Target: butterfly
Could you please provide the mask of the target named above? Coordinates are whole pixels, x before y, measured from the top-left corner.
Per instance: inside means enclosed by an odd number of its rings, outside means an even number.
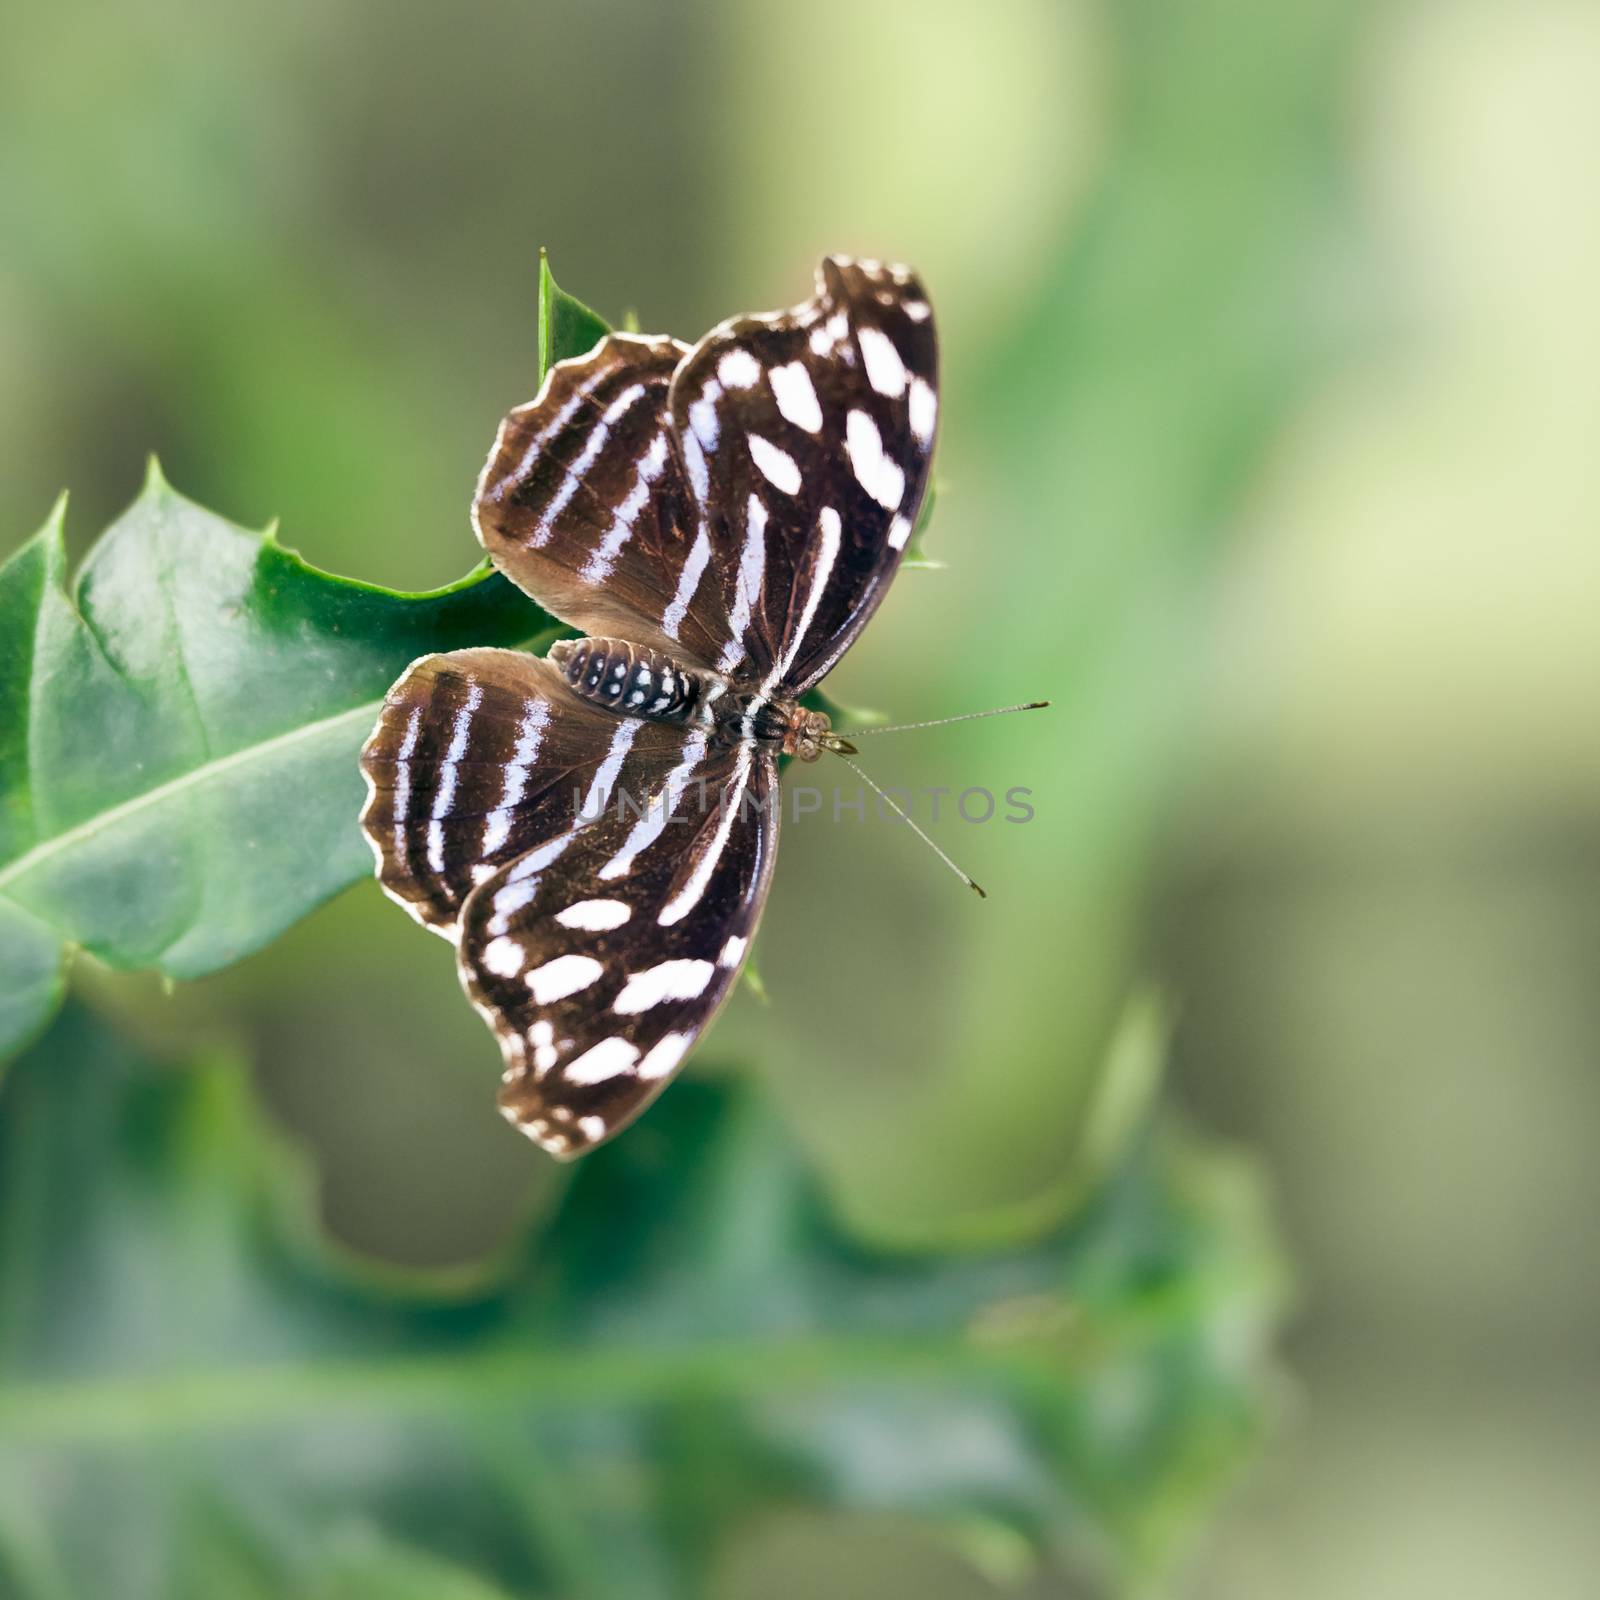
[[[361,761],[370,792],[361,817],[383,889],[424,925],[455,943],[462,985],[503,1048],[502,1112],[557,1158],[580,1156],[633,1122],[672,1077],[733,989],[771,885],[779,825],[778,758],[852,749],[800,698],[832,669],[878,608],[904,555],[927,485],[938,411],[935,322],[920,280],[906,267],[833,256],[820,263],[814,297],[787,310],[726,320],[691,348],[674,339],[617,332],[550,368],[536,398],[505,417],[474,495],[473,527],[496,567],[583,638],[555,643],[544,658],[502,649],[468,649],[416,660],[389,693]]]

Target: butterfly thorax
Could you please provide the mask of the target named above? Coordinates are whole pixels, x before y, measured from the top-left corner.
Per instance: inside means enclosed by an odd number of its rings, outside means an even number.
[[[852,754],[854,748],[832,733],[828,715],[807,709],[792,699],[775,699],[762,692],[716,682],[717,687],[708,693],[706,702],[714,737],[728,743],[751,739],[778,744],[783,754],[805,761],[816,761],[824,750],[831,749]]]
[[[706,727],[715,743],[727,745],[750,740],[779,744],[783,753],[808,761],[817,760],[824,749],[851,749],[833,734],[827,715],[806,709],[795,701],[743,687],[704,669],[687,666],[662,652],[629,641],[611,638],[584,638],[557,642],[548,653],[575,695],[626,716]]]

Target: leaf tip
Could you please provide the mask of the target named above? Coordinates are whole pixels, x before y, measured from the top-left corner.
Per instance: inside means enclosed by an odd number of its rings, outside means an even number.
[[[70,500],[70,490],[64,487],[58,494],[40,531],[42,535],[54,541],[60,541],[64,536],[64,528]]]
[[[40,565],[48,583],[52,581],[58,589],[65,589],[66,565],[65,522],[68,505],[68,491],[61,490],[45,520],[33,534],[0,564],[0,571],[9,583],[11,576]]]
[[[146,458],[145,474],[141,492],[141,498],[160,499],[170,496],[172,492],[171,485],[165,477],[159,458],[152,451]]]
[[[745,989],[754,999],[756,1003],[764,1007],[770,1006],[771,1002],[769,991],[753,958],[747,960],[741,976]]]
[[[905,568],[925,570],[944,570],[946,563],[927,556],[922,545],[933,518],[935,506],[944,493],[945,483],[941,477],[930,477],[902,563]]]
[[[536,297],[536,339],[537,381],[541,384],[553,361],[552,344],[552,325],[553,307],[557,291],[550,264],[547,247],[540,245]]]

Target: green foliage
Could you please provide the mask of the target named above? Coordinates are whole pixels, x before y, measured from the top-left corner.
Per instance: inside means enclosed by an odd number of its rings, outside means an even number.
[[[551,635],[553,622],[504,579],[481,569],[456,585],[427,595],[402,595],[319,573],[268,536],[250,535],[175,494],[153,467],[142,495],[94,549],[74,585],[67,584],[60,506],[44,529],[0,571],[0,633],[7,655],[0,683],[0,845],[0,1050],[42,1024],[59,996],[63,953],[76,945],[116,968],[154,967],[178,979],[209,973],[252,952],[372,866],[355,821],[363,793],[355,759],[389,683],[418,654],[472,644],[536,642]]]
[[[979,1560],[1019,1551],[1128,1590],[1161,1571],[1263,1420],[1262,1351],[1279,1307],[1281,1281],[1248,1172],[1175,1136],[1137,1140],[1159,1060],[1160,1016],[1138,1006],[1077,1142],[1090,1156],[1037,1207],[970,1230],[935,1222],[903,1253],[841,1221],[770,1107],[750,1088],[680,1084],[627,1139],[587,1160],[536,1237],[525,1229],[492,1265],[441,1280],[347,1259],[322,1236],[305,1167],[260,1125],[241,1071],[226,1062],[156,1070],[74,1009],[26,1056],[0,1097],[0,1596],[235,1597],[687,1596],[703,1593],[727,1540],[792,1508],[915,1516]],[[0,1052],[36,1035],[59,1004],[66,953],[80,947],[110,966],[192,978],[237,960],[371,867],[355,821],[362,793],[354,759],[390,681],[419,653],[487,642],[542,648],[559,625],[486,567],[433,594],[406,595],[331,576],[180,497],[153,468],[143,493],[68,582],[61,511],[0,572]],[[540,366],[588,349],[606,328],[540,265]],[[1116,1174],[1086,1207],[1080,1177]]]
[[[538,339],[540,381],[554,362],[587,353],[610,331],[608,324],[594,311],[560,289],[553,278],[546,252],[541,251],[539,274]]]
[[[1129,1588],[1159,1569],[1261,1423],[1261,1348],[1279,1307],[1280,1281],[1252,1178],[1239,1164],[1172,1136],[1146,1141],[1088,1210],[1023,1245],[904,1257],[875,1252],[842,1230],[770,1109],[747,1088],[681,1083],[630,1135],[585,1161],[539,1236],[515,1238],[494,1270],[448,1284],[338,1259],[316,1231],[304,1168],[261,1127],[242,1073],[227,1063],[154,1070],[75,1008],[16,1067],[0,1099],[0,1592],[20,1600],[306,1595],[700,1595],[723,1541],[780,1508],[811,1507],[917,1514],[969,1551],[1017,1546]]]

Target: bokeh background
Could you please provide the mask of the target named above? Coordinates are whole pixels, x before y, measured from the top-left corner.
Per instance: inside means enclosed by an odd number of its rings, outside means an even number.
[[[727,313],[800,299],[822,250],[891,255],[921,267],[939,311],[946,381],[931,572],[908,572],[830,688],[903,719],[1046,695],[1052,712],[884,741],[869,753],[882,782],[1033,789],[1030,825],[945,823],[939,837],[991,891],[978,906],[912,841],[880,825],[791,827],[758,957],[772,1003],[740,997],[705,1054],[761,1073],[856,1224],[900,1243],[949,1224],[994,1229],[1087,1183],[1139,1090],[1106,1073],[1108,1041],[1151,981],[1176,1019],[1167,1095],[1204,1126],[1258,1152],[1272,1177],[1302,1286],[1285,1423],[1193,1560],[1181,1592],[1226,1600],[1590,1594],[1600,1564],[1600,1175],[1591,1153],[1600,1115],[1600,472],[1600,207],[1600,12],[1583,0],[818,1],[431,5],[405,0],[10,2],[0,82],[0,553],[25,539],[67,485],[77,549],[135,494],[150,449],[184,492],[337,571],[404,587],[446,582],[474,562],[465,504],[498,417],[532,388],[536,251],[547,245],[562,284],[610,315],[691,338]],[[487,1108],[495,1048],[458,995],[448,953],[363,886],[239,969],[181,992],[85,973],[95,1003],[162,1043],[220,1038],[248,1049],[269,1102],[317,1153],[330,1225],[357,1246],[409,1262],[461,1262],[491,1245],[551,1177]],[[885,1566],[921,1593],[980,1594],[978,1580],[877,1532],[803,1527],[748,1557],[739,1593],[842,1593]]]

